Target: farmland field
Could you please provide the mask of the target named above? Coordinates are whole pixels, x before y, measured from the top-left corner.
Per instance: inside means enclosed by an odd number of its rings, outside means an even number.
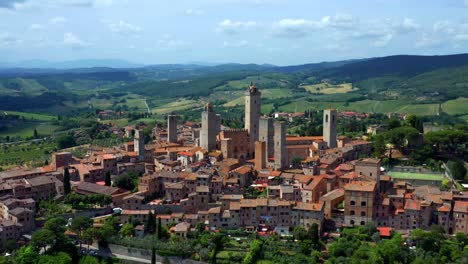
[[[359,90],[353,86],[351,83],[347,83],[339,84],[335,85],[325,82],[323,83],[311,85],[306,85],[300,86],[303,88],[307,91],[311,93],[330,94],[346,93]]]
[[[398,179],[417,180],[439,181],[440,181],[444,178],[443,177],[441,174],[428,174],[418,173],[400,172],[389,172],[389,175],[393,178]]]
[[[468,114],[468,98],[464,97],[461,97],[456,99],[447,101],[442,104],[442,107],[443,111],[449,114],[454,115],[464,115]]]

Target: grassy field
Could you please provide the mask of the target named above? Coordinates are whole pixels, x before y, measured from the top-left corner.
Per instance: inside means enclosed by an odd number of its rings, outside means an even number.
[[[442,110],[447,113],[451,115],[464,115],[468,114],[468,98],[464,97],[461,97],[454,100],[449,100],[442,104]]]
[[[443,177],[442,175],[438,174],[427,174],[419,173],[399,172],[389,172],[389,174],[392,178],[396,179],[411,180],[418,180],[437,181],[442,181]]]
[[[158,114],[164,114],[171,113],[171,112],[184,110],[197,107],[201,107],[200,103],[198,101],[185,99],[178,99],[164,105],[152,109],[152,112]]]
[[[4,169],[25,163],[39,163],[34,165],[43,165],[46,160],[50,159],[50,153],[56,150],[56,144],[52,142],[46,141],[41,141],[43,142],[25,143],[10,145],[4,145],[0,147],[0,166]]]
[[[225,84],[217,87],[214,89],[215,91],[236,90],[246,90],[251,82],[253,82],[259,87],[263,90],[264,89],[272,89],[285,87],[288,84],[283,81],[265,76],[249,76],[241,80],[237,80],[229,81]]]
[[[50,121],[55,120],[58,118],[55,116],[46,114],[30,113],[26,112],[8,111],[4,111],[0,110],[0,113],[3,113],[7,115],[9,114],[14,115],[18,115],[23,117],[27,119],[29,119],[41,121]]]
[[[300,87],[304,88],[307,91],[312,93],[329,94],[346,93],[354,91],[357,91],[358,89],[354,87],[351,83],[347,83],[339,84],[335,85],[325,82],[323,83],[311,85],[304,85]]]
[[[52,125],[47,123],[39,122],[26,121],[26,122],[17,123],[16,125],[12,126],[7,130],[3,131],[0,131],[0,136],[11,136],[32,137],[33,135],[34,129],[38,129],[37,130],[40,136],[51,135],[55,130],[59,128],[58,126]]]

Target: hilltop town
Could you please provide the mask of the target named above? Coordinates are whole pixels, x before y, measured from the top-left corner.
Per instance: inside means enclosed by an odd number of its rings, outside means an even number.
[[[117,213],[121,225],[137,220],[141,225],[133,227],[138,234],[150,220],[149,215],[171,230],[177,236],[184,238],[201,223],[210,231],[225,229],[242,229],[262,235],[276,234],[282,236],[292,235],[295,228],[301,225],[306,231],[314,227],[320,232],[334,232],[343,228],[365,226],[372,223],[385,235],[392,231],[406,233],[415,229],[429,230],[434,225],[440,226],[446,234],[468,233],[468,195],[454,188],[442,190],[432,181],[395,179],[386,172],[379,158],[371,158],[374,142],[337,135],[338,111],[333,109],[323,111],[323,136],[300,136],[287,134],[287,123],[261,114],[261,92],[252,82],[245,91],[245,129],[233,129],[221,125],[221,116],[214,111],[213,105],[207,102],[201,115],[201,123],[193,122],[180,123],[177,115],[167,115],[167,126],[157,126],[153,129],[150,142],[145,144],[143,131],[137,127],[125,127],[124,134],[129,142],[113,147],[91,147],[83,158],[74,157],[69,151],[53,152],[50,164],[41,167],[12,169],[0,173],[0,247],[9,239],[17,239],[37,229],[36,218],[40,201],[50,199],[61,201],[71,192],[79,196],[104,195],[112,197],[103,208],[95,209],[93,216]],[[115,183],[121,175],[136,174],[136,184],[133,189],[118,188]],[[369,133],[376,133],[378,126],[372,126]]]

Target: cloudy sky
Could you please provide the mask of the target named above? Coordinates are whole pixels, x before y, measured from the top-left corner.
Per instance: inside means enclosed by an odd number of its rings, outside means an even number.
[[[0,0],[0,61],[8,62],[37,59],[56,61],[83,59],[121,59],[147,64],[201,62],[213,62],[268,63],[284,65],[401,54],[447,54],[468,52],[468,0]]]

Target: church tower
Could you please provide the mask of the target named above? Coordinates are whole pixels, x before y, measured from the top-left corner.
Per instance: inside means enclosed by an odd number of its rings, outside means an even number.
[[[216,149],[216,137],[220,130],[220,116],[216,114],[213,110],[213,106],[211,103],[207,103],[203,112],[202,113],[202,125],[200,133],[200,146],[208,151]]]
[[[337,146],[337,110],[335,109],[326,109],[324,110],[323,123],[323,139],[327,144],[328,148],[336,148]]]
[[[261,104],[261,93],[253,83],[251,82],[246,92],[245,101],[245,127],[249,134],[249,142],[251,151],[250,156],[253,157],[253,153],[255,148],[255,141],[258,141],[259,137],[259,123],[261,112],[260,114]]]

